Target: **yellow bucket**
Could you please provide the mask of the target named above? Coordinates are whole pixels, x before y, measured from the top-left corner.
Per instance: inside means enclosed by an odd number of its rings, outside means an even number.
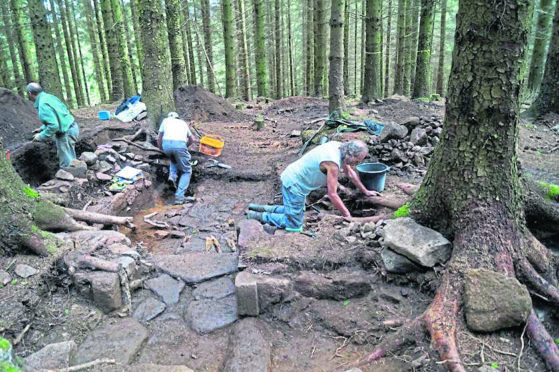
[[[218,135],[210,134],[201,138],[199,147],[199,151],[207,155],[216,157],[220,155],[222,150],[224,146],[224,141],[222,137]]]

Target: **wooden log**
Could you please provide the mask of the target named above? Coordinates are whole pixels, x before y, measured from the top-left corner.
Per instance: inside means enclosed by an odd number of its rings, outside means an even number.
[[[64,208],[67,214],[77,220],[93,223],[98,223],[107,225],[111,224],[116,225],[122,225],[135,231],[136,227],[132,222],[133,221],[132,217],[123,217],[117,216],[107,215],[68,208]]]

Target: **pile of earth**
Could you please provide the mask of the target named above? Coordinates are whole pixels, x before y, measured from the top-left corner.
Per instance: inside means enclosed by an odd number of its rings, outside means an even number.
[[[199,86],[185,85],[178,88],[174,94],[175,106],[181,118],[190,120],[213,121],[224,121],[228,122],[235,121],[241,121],[250,120],[247,116],[238,111],[225,99],[205,90]]]
[[[0,117],[0,136],[3,140],[4,148],[13,149],[20,144],[31,139],[33,130],[39,127],[39,123],[37,114],[32,102],[14,93],[10,90],[4,88],[0,88],[0,111],[2,114]]]

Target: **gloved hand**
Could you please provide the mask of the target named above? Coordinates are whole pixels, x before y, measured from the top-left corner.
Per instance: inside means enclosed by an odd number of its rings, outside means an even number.
[[[33,142],[38,141],[40,141],[41,140],[40,135],[40,133],[36,133],[38,134],[35,134],[33,138]]]
[[[40,128],[38,128],[34,130],[33,129],[32,134],[36,134],[42,132],[42,129]]]

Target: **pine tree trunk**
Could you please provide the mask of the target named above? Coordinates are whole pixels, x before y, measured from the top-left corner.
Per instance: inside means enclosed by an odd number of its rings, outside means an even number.
[[[539,11],[536,25],[536,32],[531,59],[529,76],[526,86],[526,90],[530,93],[536,92],[539,87],[544,71],[545,66],[546,50],[548,38],[547,36],[550,28],[550,23],[552,19],[553,10],[552,5],[552,0],[540,0],[539,5]]]
[[[180,20],[180,7],[179,0],[168,0],[165,2],[166,8],[167,22],[167,26],[169,41],[169,46],[171,57],[171,67],[173,78],[173,91],[186,84],[186,67],[184,61]]]
[[[125,33],[124,34],[126,45],[127,52],[130,63],[131,68],[134,91],[134,95],[138,94],[139,88],[139,82],[140,78],[138,69],[134,60],[133,49],[133,39],[130,30],[130,24],[128,18],[128,12],[127,8],[124,3],[124,0],[120,0],[121,7],[122,11],[123,25]]]
[[[187,40],[187,34],[186,32],[187,24],[184,18],[184,13],[182,7],[184,6],[182,0],[179,5],[180,9],[180,23],[181,27],[180,28],[181,32],[182,44],[182,50],[184,59],[184,63],[186,71],[186,84],[192,85],[191,62],[189,56],[189,50]]]
[[[111,0],[111,5],[113,24],[114,37],[116,38],[118,58],[120,59],[120,65],[122,77],[122,83],[124,98],[136,95],[137,91],[134,85],[134,80],[132,74],[131,62],[128,51],[125,28],[123,22],[122,10],[120,0]]]
[[[10,85],[11,76],[8,69],[8,65],[7,63],[8,57],[3,47],[0,46],[0,87],[8,88],[11,84]],[[1,22],[0,24],[3,28],[4,25]],[[2,41],[1,37],[0,41]]]
[[[108,50],[103,19],[101,12],[101,8],[99,4],[99,0],[93,0],[95,15],[97,26],[97,30],[99,38],[99,46],[102,53],[101,55],[103,63],[104,73],[107,91],[107,100],[112,94],[112,80],[110,66],[110,60],[108,56]],[[137,3],[137,0],[132,0],[132,1]],[[139,33],[139,27],[138,30]]]
[[[267,82],[268,78],[267,73],[266,52],[265,41],[265,26],[264,24],[265,16],[263,0],[254,0],[254,29],[256,49],[255,56],[255,60],[257,84],[257,95],[260,97],[266,97],[268,94]]]
[[[296,87],[294,75],[293,52],[292,36],[291,23],[291,0],[287,0],[287,4],[288,8],[287,13],[287,26],[288,38],[287,36],[288,45],[287,45],[289,57],[288,66],[289,71],[290,89],[290,95],[293,96],[295,95]]]
[[[66,9],[71,44],[74,51],[74,59],[76,64],[77,82],[81,93],[82,100],[82,104],[85,105],[87,101],[89,105],[89,94],[87,84],[83,67],[83,59],[81,53],[81,44],[80,46],[78,31],[76,26],[75,15],[73,0],[63,0],[67,1],[65,5]],[[69,4],[69,7],[66,7],[66,4]]]
[[[222,0],[222,13],[223,33],[224,43],[225,65],[225,76],[226,82],[225,97],[227,98],[236,96],[235,56],[235,35],[233,19],[232,0]]]
[[[121,62],[120,57],[116,33],[119,31],[114,27],[115,23],[113,19],[111,0],[101,0],[101,6],[103,17],[103,21],[105,29],[105,35],[109,60],[112,90],[111,93],[111,101],[121,101],[124,96],[124,86]]]
[[[215,77],[213,71],[213,67],[214,63],[213,58],[213,52],[211,32],[210,11],[210,7],[209,0],[201,0],[201,7],[203,27],[204,41],[204,48],[206,60],[207,84],[209,92],[215,93]]]
[[[313,90],[314,74],[314,30],[314,0],[307,0],[307,18],[306,22],[307,38],[306,68],[305,91],[307,96],[312,96],[314,89]]]
[[[403,80],[406,50],[405,25],[405,19],[407,3],[413,0],[398,0],[398,20],[397,27],[398,35],[397,50],[397,54],[394,72],[394,94],[404,95]]]
[[[193,86],[197,84],[196,69],[196,65],[194,57],[194,52],[191,27],[190,11],[190,7],[189,2],[186,0],[183,4],[184,8],[183,9],[183,13],[185,20],[185,26],[184,26],[186,34],[188,47],[189,56],[190,64],[189,66],[190,70],[190,82]],[[199,69],[201,66],[199,63]]]
[[[22,6],[22,0],[11,0],[12,21],[13,23],[14,29],[19,47],[19,54],[23,69],[23,74],[26,82],[36,81],[37,78],[33,67],[31,55],[31,47],[23,26],[27,21],[24,17]]]
[[[170,111],[175,111],[174,101],[172,87],[172,76],[168,38],[165,19],[165,13],[159,0],[139,0],[139,21],[141,32],[144,57],[144,64],[142,80],[143,86],[142,98],[147,107],[148,117],[148,121],[152,129],[157,130],[163,117]]]
[[[419,37],[416,67],[416,73],[413,93],[412,98],[426,97],[430,95],[431,83],[430,75],[431,67],[431,55],[433,31],[434,12],[435,0],[422,0],[421,9],[421,16],[419,33]]]
[[[359,9],[358,7],[359,1],[355,1],[355,16],[354,41],[354,95],[357,95],[358,91],[358,67],[357,69],[358,63],[358,55],[359,51],[358,44],[359,46],[358,39],[358,27],[359,23],[357,15],[359,14]]]
[[[313,95],[316,97],[322,97],[324,94],[324,89],[323,82],[325,66],[326,44],[326,19],[325,15],[326,9],[326,0],[315,0],[314,27],[314,90]]]
[[[411,44],[410,49],[411,51],[409,64],[410,66],[410,83],[408,93],[410,96],[414,88],[415,80],[416,69],[416,65],[418,46],[418,32],[419,18],[421,6],[421,0],[413,0],[411,32]]]
[[[386,32],[387,36],[386,41],[386,60],[384,82],[384,96],[387,97],[390,95],[389,85],[391,56],[391,39],[392,31],[391,33],[392,27],[392,0],[389,0],[388,5],[387,25]],[[442,0],[445,1],[447,0]]]
[[[344,34],[343,47],[344,52],[343,69],[343,74],[344,96],[350,96],[351,94],[350,84],[349,77],[349,33],[350,29],[349,16],[349,0],[346,0],[344,7],[344,29],[343,36]]]
[[[28,4],[37,58],[39,69],[39,79],[42,86],[45,90],[59,97],[63,97],[62,91],[62,87],[58,70],[52,38],[52,34],[49,26],[46,20],[46,11],[42,0],[29,0]]]
[[[56,39],[56,51],[58,56],[59,62],[59,66],[62,72],[64,83],[66,102],[70,107],[74,107],[72,89],[70,83],[67,66],[64,54],[63,45],[62,46],[63,41],[59,29],[59,24],[55,8],[56,10],[54,0],[50,0],[50,4],[53,23]]]
[[[194,6],[194,23],[193,21],[194,26],[193,26],[196,34],[197,54],[198,63],[199,69],[199,76],[200,84],[201,86],[205,86],[204,81],[204,76],[203,69],[205,58],[203,57],[204,53],[203,47],[201,42],[201,38],[197,29],[198,20],[197,15],[196,6]]]
[[[329,91],[329,113],[336,111],[340,113],[345,112],[344,97],[343,64],[344,46],[343,42],[344,28],[344,16],[345,0],[332,0],[331,7],[330,30],[330,40]]]
[[[382,66],[380,58],[381,45],[380,41],[381,37],[381,15],[380,0],[367,0],[366,33],[366,58],[365,65],[364,86],[362,100],[363,104],[375,99],[382,97],[381,80],[381,72]]]
[[[14,83],[15,82],[19,95],[23,96],[25,91],[25,85],[24,77],[21,72],[20,68],[18,51],[17,53],[15,46],[17,42],[15,36],[13,32],[13,28],[11,22],[10,11],[8,7],[8,3],[0,1],[1,14],[5,24],[5,32],[9,49],[12,64],[12,68],[15,79]]]
[[[269,91],[271,96],[275,96],[276,92],[276,63],[275,40],[276,42],[275,34],[274,21],[272,16],[274,12],[272,5],[275,0],[266,0],[266,11],[267,27],[266,34],[270,35],[267,39],[267,50],[266,54],[268,58]]]
[[[281,13],[280,4],[280,0],[275,0],[274,3],[274,15],[275,13],[274,22],[275,51],[275,76],[276,86],[275,95],[277,99],[282,98],[282,77],[281,60],[282,62],[281,53],[281,28],[280,19]]]
[[[365,82],[364,77],[365,73],[366,41],[366,2],[363,2],[361,12],[362,15],[361,20],[361,41],[360,50],[361,54],[360,69],[360,94],[362,95],[364,91],[364,86]]]
[[[70,66],[70,70],[72,78],[74,93],[76,98],[76,102],[78,107],[84,105],[84,100],[82,92],[79,88],[78,79],[78,74],[76,70],[76,63],[75,56],[71,41],[66,9],[63,0],[58,0],[58,4],[61,18],[61,24],[64,36],[64,39],[66,47],[66,52],[68,57],[68,61]]]
[[[240,95],[243,100],[247,101],[251,99],[250,88],[250,80],[249,65],[248,63],[249,59],[247,51],[247,42],[246,29],[244,0],[237,0],[236,3],[238,16],[236,17],[237,21],[237,30],[239,51],[238,56],[239,84]]]
[[[138,20],[139,19],[138,12],[138,0],[130,0],[130,5],[132,17],[132,22],[134,33],[135,44],[136,48],[140,73],[143,77],[143,71],[142,73],[143,65],[143,49],[141,41],[141,33]]]
[[[557,83],[559,80],[559,1],[556,1],[555,14],[553,21],[553,30],[543,77],[538,96],[532,106],[532,108],[539,117],[549,112],[559,112],[559,84]]]
[[[95,30],[93,22],[94,18],[93,15],[93,11],[91,7],[91,2],[88,0],[83,0],[83,4],[85,12],[86,18],[87,27],[91,49],[91,53],[93,57],[97,85],[99,90],[99,97],[101,102],[105,101],[106,99],[105,82],[104,84],[105,79],[102,66],[99,58],[101,54],[99,50],[99,47]],[[65,81],[67,77],[65,74]]]
[[[415,0],[407,0],[407,4],[405,16],[405,41],[404,57],[404,64],[402,82],[403,95],[407,97],[410,95],[410,88],[412,64],[412,54],[413,34],[412,36],[413,28],[413,17],[414,11],[413,11]]]
[[[447,0],[441,0],[441,10],[440,33],[439,56],[437,79],[437,86],[436,90],[439,95],[443,98],[445,92],[444,85],[445,77],[444,79],[445,71],[445,63],[446,41],[446,32]]]

